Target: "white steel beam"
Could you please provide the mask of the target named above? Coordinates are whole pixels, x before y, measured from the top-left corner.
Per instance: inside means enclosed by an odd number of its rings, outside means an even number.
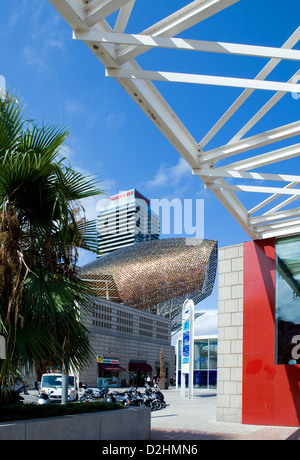
[[[268,76],[282,60],[300,60],[300,50],[292,50],[300,38],[300,26],[281,48],[268,47],[177,38],[173,37],[240,0],[195,0],[147,29],[140,34],[125,34],[127,24],[131,15],[135,0],[49,0],[73,29],[74,38],[82,40],[102,63],[106,68],[106,75],[115,78],[188,163],[205,184],[235,218],[252,239],[288,234],[300,229],[299,207],[286,212],[285,207],[300,196],[300,175],[291,174],[258,173],[251,170],[299,156],[300,152],[300,144],[296,144],[259,155],[253,156],[216,169],[214,165],[217,161],[267,145],[287,139],[300,134],[300,121],[287,125],[244,139],[245,134],[288,92],[300,93],[300,85],[293,82],[299,81],[297,73],[287,82],[266,81]],[[153,84],[151,80],[247,88],[199,144],[177,116]],[[259,57],[271,59],[255,79],[231,78],[223,76],[193,75],[188,73],[160,72],[141,69],[134,58],[152,48],[162,48],[174,50],[187,50]],[[249,97],[255,89],[272,91],[276,93],[226,145],[203,153],[203,148]],[[234,192],[242,192],[272,194],[248,212]],[[249,180],[288,182],[285,187],[228,184],[224,178],[234,179],[234,181]],[[288,195],[287,199],[261,216],[253,217],[253,214],[277,198]],[[107,16],[120,10],[113,31],[106,20]]]
[[[92,2],[87,5],[85,9],[86,16],[84,21],[90,28],[108,16],[121,8],[132,0],[103,0],[97,3],[95,7],[94,3],[96,2]]]
[[[199,148],[197,143],[187,129],[179,119],[153,84],[149,81],[125,79],[117,79],[121,85],[131,96],[145,113],[178,151],[191,167],[198,167],[198,158]],[[134,62],[126,65],[138,66]]]
[[[269,213],[277,212],[279,210],[283,208],[284,208],[289,205],[294,201],[300,197],[294,196],[292,196],[290,197],[266,212],[263,214],[266,215]]]
[[[282,196],[281,193],[276,193],[266,199],[248,211],[249,216],[253,214],[264,207],[269,204],[276,199],[280,198]],[[296,199],[300,198],[299,197],[294,195],[295,196],[290,197],[282,203],[278,205],[277,205],[273,208],[265,213],[266,214],[269,212],[274,212],[285,207],[285,206],[289,204]],[[298,182],[293,182],[284,187],[285,188],[289,189],[298,186]]]
[[[258,186],[246,185],[229,184],[225,183],[221,185],[214,183],[208,183],[210,184],[205,184],[205,188],[212,190],[220,189],[221,190],[227,190],[241,192],[264,193],[271,194],[278,193],[281,195],[295,195],[300,196],[300,189],[295,189],[291,190],[284,188]]]
[[[86,15],[84,12],[83,4],[81,0],[48,0],[53,6],[62,16],[73,30],[89,30],[89,26],[85,22]],[[114,53],[114,49],[113,45],[99,45],[95,47],[91,43],[87,42],[86,44],[96,57],[102,62],[104,66],[115,66],[115,61],[113,57]],[[106,21],[102,21],[101,25],[99,24],[95,25],[94,27],[99,30],[108,32],[112,31]]]
[[[248,88],[272,91],[280,91],[296,93],[300,90],[300,84],[289,83],[285,83],[273,81],[256,80],[231,77],[221,77],[217,76],[192,74],[173,72],[156,71],[136,70],[132,71],[125,69],[106,69],[106,76],[116,78],[135,79],[155,81],[172,82],[181,83],[198,84],[218,86],[224,86],[242,88]]]
[[[173,36],[177,35],[219,12],[240,1],[241,0],[195,0],[147,29],[143,33],[147,35],[156,35]]]
[[[135,2],[135,0],[131,0],[131,1],[121,8],[115,25],[114,32],[119,33],[121,33],[125,31],[128,22]]]
[[[156,37],[151,35],[115,33],[102,33],[92,30],[85,32],[79,31],[75,33],[75,40],[90,41],[97,43],[109,43],[117,45],[122,45],[141,46],[149,48],[161,48],[181,50],[207,52],[224,54],[248,56],[267,58],[275,58],[283,60],[291,60],[300,61],[300,50],[293,50],[281,48],[248,45],[220,42],[216,42],[186,39],[180,38]],[[116,53],[116,59],[118,62],[118,53]]]
[[[249,224],[252,225],[256,225],[271,222],[273,222],[277,220],[282,220],[293,217],[297,217],[299,220],[300,212],[300,207],[280,212],[273,213],[269,213],[265,215],[251,218],[249,220]]]
[[[79,0],[48,0],[53,6],[61,15],[73,29],[79,29],[89,31],[89,26],[84,22],[85,16],[83,9],[83,3]]]
[[[246,89],[236,100],[231,106],[206,135],[199,144],[201,148],[205,147],[228,121],[253,93],[255,91],[252,89]],[[271,59],[268,63],[256,77],[255,79],[259,80],[263,80],[267,78],[270,73],[274,70],[281,61],[277,59]],[[295,31],[282,47],[282,48],[287,49],[291,49],[297,44],[300,39],[300,26]],[[232,141],[239,140],[234,138],[233,138]]]
[[[249,121],[230,141],[227,145],[230,145],[235,142],[241,139],[250,129],[254,127],[256,123],[257,123],[283,98],[286,94],[286,92],[284,92],[280,91],[275,94]],[[298,75],[298,71],[288,82],[289,83],[293,83]]]
[[[281,228],[268,229],[264,231],[258,232],[257,230],[257,235],[256,239],[264,239],[276,237],[283,237],[291,235],[295,235],[300,233],[300,224],[295,224],[288,227],[285,226]]]
[[[132,71],[123,68],[119,69],[106,69],[106,76],[121,79],[121,78],[130,79],[134,79],[169,82],[197,84],[243,88],[248,88],[272,91],[281,91],[293,93],[300,92],[300,84],[295,84],[261,80],[256,80],[240,78],[213,76],[172,72],[156,71],[136,70]]]
[[[245,138],[232,144],[216,148],[201,154],[200,163],[203,164],[209,162],[216,162],[222,159],[257,148],[276,142],[278,142],[300,134],[300,121],[298,121],[287,125],[264,132],[264,133]]]
[[[117,80],[144,112],[190,165],[195,168],[198,164],[198,158],[199,148],[195,140],[161,95],[150,81],[133,81],[130,79]],[[112,46],[109,44],[105,45],[99,44],[99,49],[95,50],[90,41],[86,43],[90,49],[103,64],[110,67],[117,66],[110,51],[106,46]],[[64,8],[65,2],[74,2],[78,3],[79,0],[49,0],[61,14],[65,14],[65,19],[73,29],[73,16],[69,10]],[[101,22],[95,26],[99,31],[103,32],[112,31],[108,24]],[[129,69],[140,70],[138,64],[134,62],[126,64]],[[76,30],[81,30],[81,24],[85,25],[82,19],[76,21]]]
[[[300,155],[300,143],[287,147],[269,152],[251,157],[247,158],[248,159],[238,161],[230,164],[231,165],[226,165],[226,169],[238,171],[245,171],[270,165],[279,162],[297,157]],[[219,167],[214,170],[219,171]],[[224,170],[224,167],[220,168]]]
[[[200,169],[193,168],[193,174],[198,175],[204,177],[212,178],[219,177],[224,177],[236,179],[245,179],[265,181],[272,181],[295,182],[300,183],[300,175],[290,175],[269,173],[251,172],[243,172],[238,170],[221,168],[216,169],[212,168],[198,168]]]
[[[226,182],[222,179],[216,179],[215,188],[212,188],[212,192],[217,198],[237,221],[249,236],[250,238],[254,239],[258,238],[252,226],[249,225],[248,218],[248,214],[246,210],[243,205],[233,192],[229,190],[221,189],[221,186]]]
[[[257,226],[256,229],[257,232],[260,233],[277,230],[275,229],[282,230],[291,227],[300,226],[300,218],[298,217],[299,218],[286,220],[285,221],[277,223],[270,223],[269,225],[265,225]]]
[[[196,0],[167,17],[143,31],[140,35],[147,35],[173,37],[206,19],[223,10],[236,3],[241,0]],[[146,48],[136,47],[127,47],[120,52],[118,56],[118,62],[120,65],[132,60],[147,50]]]

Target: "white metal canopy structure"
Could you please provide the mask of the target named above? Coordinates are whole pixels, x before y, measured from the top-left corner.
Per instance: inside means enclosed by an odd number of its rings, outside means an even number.
[[[300,197],[300,175],[279,173],[267,168],[279,164],[279,168],[300,155],[300,143],[295,140],[300,134],[300,120],[287,124],[282,113],[282,125],[249,137],[248,133],[284,97],[300,98],[300,71],[292,74],[287,82],[266,79],[280,63],[287,61],[300,61],[300,51],[295,48],[300,39],[300,26],[280,48],[188,39],[178,37],[194,26],[240,1],[238,0],[198,0],[187,2],[185,6],[144,30],[133,34],[127,32],[131,17],[140,0],[49,0],[72,28],[74,39],[83,41],[105,67],[107,77],[114,77],[159,129],[191,167],[193,174],[198,175],[204,183],[236,219],[252,239],[263,239],[268,237],[290,235],[300,232],[300,208],[293,203]],[[212,85],[242,89],[240,95],[201,141],[196,140],[154,85],[153,81],[173,82],[197,85]],[[163,49],[167,52],[196,52],[246,56],[250,59],[259,57],[267,59],[267,63],[255,78],[243,78],[157,70],[142,70],[140,57],[154,49]],[[226,144],[209,150],[207,145],[244,104],[256,90],[270,94],[268,101],[263,103],[261,108]],[[242,200],[249,193],[258,200],[249,210]],[[111,24],[111,15],[115,15],[114,27]],[[142,5],[147,15],[147,1]]]

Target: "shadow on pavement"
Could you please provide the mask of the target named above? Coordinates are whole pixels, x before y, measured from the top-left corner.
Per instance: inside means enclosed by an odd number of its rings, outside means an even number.
[[[234,440],[241,439],[240,435],[234,435],[227,433],[209,433],[200,431],[176,430],[167,430],[151,429],[151,440],[189,440],[193,441],[202,440]]]
[[[215,397],[218,395],[215,393],[211,394],[202,394],[192,396],[195,398],[206,398]]]

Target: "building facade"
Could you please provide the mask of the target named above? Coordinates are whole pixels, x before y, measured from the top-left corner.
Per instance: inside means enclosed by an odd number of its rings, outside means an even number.
[[[131,189],[109,197],[109,204],[100,211],[98,216],[97,227],[99,242],[99,255],[104,255],[126,246],[141,242],[159,238],[159,218],[150,208],[150,201],[135,189]]]
[[[242,388],[243,348],[243,244],[234,246],[219,248],[218,261],[218,380],[217,403],[217,420],[238,423],[242,423]]]
[[[209,389],[217,389],[217,365],[218,343],[218,339],[216,335],[194,336],[194,373],[193,378],[194,388]],[[176,349],[176,387],[181,387],[181,374],[182,352],[182,338],[178,338]],[[189,382],[185,382],[186,386]]]
[[[93,302],[93,309],[86,321],[86,325],[92,334],[91,344],[94,350],[94,354],[91,358],[90,364],[80,372],[80,381],[90,386],[101,386],[106,383],[111,387],[120,387],[132,384],[143,386],[148,375],[152,378],[160,373],[160,354],[162,349],[165,357],[165,365],[168,377],[175,375],[175,347],[171,346],[171,321],[167,319],[101,298],[95,298]]]
[[[300,338],[300,320],[299,316],[300,306],[300,235],[283,238],[272,238],[247,242],[243,244],[219,249],[219,313],[218,336],[218,380],[217,417],[219,421],[238,422],[261,425],[300,426],[300,396],[299,392],[300,372],[299,346]]]
[[[214,284],[216,275],[218,246],[216,241],[184,238],[169,238],[149,241],[139,244],[134,244],[106,254],[81,268],[81,277],[90,283],[96,295],[106,299],[163,317],[170,318],[172,322],[172,333],[177,332],[181,326],[182,306],[187,297],[196,303],[200,302],[211,294]]]

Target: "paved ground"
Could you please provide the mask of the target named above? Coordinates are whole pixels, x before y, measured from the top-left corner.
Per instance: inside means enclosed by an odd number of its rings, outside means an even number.
[[[281,427],[265,426],[245,425],[237,423],[225,423],[217,422],[216,417],[216,392],[212,390],[194,390],[194,394],[193,399],[189,399],[180,395],[180,391],[175,388],[170,388],[167,390],[163,391],[167,404],[166,408],[151,413],[151,440],[171,441],[176,440],[196,441],[201,440],[300,440],[300,427]],[[31,402],[37,401],[37,390],[30,390],[28,396],[25,396],[26,401]]]
[[[194,390],[193,400],[180,396],[180,391],[170,387],[168,390],[164,391],[165,399],[168,404],[166,408],[151,414],[152,440],[261,440],[300,440],[300,429],[296,427],[277,427],[246,425],[234,423],[222,423],[216,421],[216,392],[211,390]]]

